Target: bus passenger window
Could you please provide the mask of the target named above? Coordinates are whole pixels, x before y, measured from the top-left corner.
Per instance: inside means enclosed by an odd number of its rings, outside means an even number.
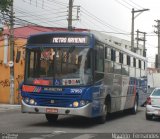
[[[112,61],[106,61],[105,64],[105,73],[113,73],[114,65]]]
[[[122,65],[122,75],[129,75],[129,67],[125,65]]]
[[[139,61],[140,60],[136,59],[136,68],[139,68]]]
[[[127,55],[125,54],[123,54],[123,64],[126,65],[127,65]]]
[[[127,65],[130,65],[131,61],[130,63],[130,56],[127,55]]]
[[[107,47],[105,47],[105,59],[107,59],[107,54],[108,50],[107,52]]]
[[[115,60],[118,64],[119,62],[120,56],[118,51],[116,51],[115,54],[115,59],[117,60]]]
[[[111,51],[109,47],[105,47],[105,59],[111,60]]]
[[[139,67],[141,70],[141,60],[139,60]]]
[[[104,53],[103,48],[104,47],[99,46],[96,51],[96,70],[102,72],[104,71],[104,56],[103,51]]]
[[[119,63],[122,63],[123,65],[123,53],[119,52]]]
[[[102,79],[104,75],[104,47],[102,46],[98,46],[97,44],[97,47],[95,51],[95,80],[97,81]]]
[[[117,63],[114,63],[114,73],[117,74],[121,74],[121,70],[122,70],[121,64]]]
[[[133,66],[136,67],[136,58],[133,58]]]
[[[111,60],[114,61],[115,61],[115,50],[111,49]]]

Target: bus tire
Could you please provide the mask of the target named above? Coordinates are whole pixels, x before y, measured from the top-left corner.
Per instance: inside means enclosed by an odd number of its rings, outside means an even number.
[[[45,114],[46,118],[49,123],[53,123],[57,121],[58,117],[58,115],[54,114]]]
[[[109,117],[110,103],[109,99],[106,99],[103,106],[103,112],[104,112],[102,116],[96,117],[96,123],[100,124],[104,124],[105,123],[108,118],[109,120],[108,116]]]
[[[138,97],[136,95],[133,108],[130,109],[131,114],[136,114],[138,109]]]
[[[107,112],[107,105],[105,103],[103,107],[104,111],[104,114],[101,116],[96,117],[95,119],[97,124],[104,124],[106,120]]]

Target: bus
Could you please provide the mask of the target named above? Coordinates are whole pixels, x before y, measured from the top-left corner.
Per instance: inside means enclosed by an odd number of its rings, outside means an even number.
[[[114,112],[128,110],[134,114],[137,112],[138,105],[144,104],[147,94],[147,85],[146,66],[147,62],[146,57],[137,54],[119,46],[111,45],[104,40],[102,36],[97,34],[96,32],[89,31],[87,32],[62,32],[42,33],[30,36],[27,41],[26,49],[25,68],[24,81],[21,87],[22,105],[22,113],[30,113],[45,114],[47,121],[52,123],[56,121],[59,115],[70,115],[94,118],[99,123],[104,123],[108,115]]]

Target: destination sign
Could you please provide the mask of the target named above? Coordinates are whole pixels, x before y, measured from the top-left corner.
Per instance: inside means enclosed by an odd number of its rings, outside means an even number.
[[[61,44],[62,43],[75,44],[86,44],[87,42],[87,37],[53,37],[53,43]]]
[[[35,44],[37,45],[42,44],[46,44],[44,45],[49,44],[64,45],[73,45],[71,44],[75,45],[73,44],[78,45],[88,45],[90,41],[89,37],[90,38],[88,35],[84,35],[70,34],[72,35],[68,34],[42,34],[44,35],[31,36],[28,41],[27,43],[31,45]]]

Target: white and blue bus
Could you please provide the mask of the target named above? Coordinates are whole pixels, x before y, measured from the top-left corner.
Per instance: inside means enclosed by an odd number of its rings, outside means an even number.
[[[48,122],[53,122],[57,120],[59,115],[72,115],[93,118],[100,123],[104,123],[107,115],[111,113],[128,109],[134,114],[137,112],[137,107],[145,102],[147,94],[146,57],[142,56],[120,47],[121,46],[112,46],[103,41],[100,36],[90,32],[55,32],[51,33],[45,33],[33,35],[28,38],[26,49],[25,70],[24,81],[21,87],[22,103],[22,113],[40,113],[45,115]]]

